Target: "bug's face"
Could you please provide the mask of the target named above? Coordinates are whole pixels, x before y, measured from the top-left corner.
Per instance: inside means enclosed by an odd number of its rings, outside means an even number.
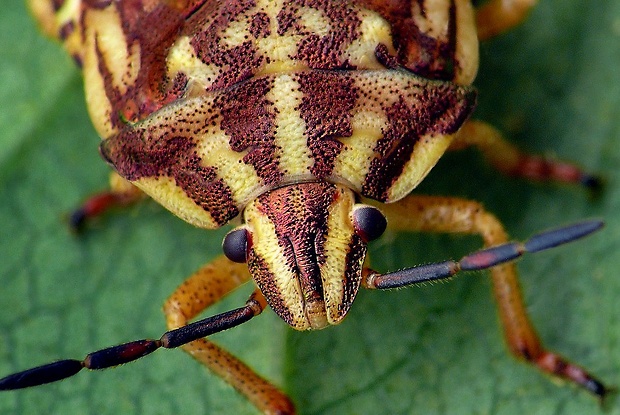
[[[289,185],[263,194],[247,206],[244,213],[245,224],[229,233],[224,242],[224,249],[229,258],[238,261],[246,261],[254,279],[276,313],[290,325],[299,330],[323,328],[328,325],[339,323],[347,313],[358,290],[368,241],[379,236],[385,228],[386,222],[381,213],[374,207],[356,204],[354,193],[346,187],[325,182],[315,182]]]

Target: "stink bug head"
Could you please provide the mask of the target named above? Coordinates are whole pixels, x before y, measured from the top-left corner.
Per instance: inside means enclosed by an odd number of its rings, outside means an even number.
[[[363,215],[364,210],[356,208],[354,193],[346,187],[325,182],[310,182],[285,186],[263,194],[249,204],[244,212],[246,238],[248,242],[238,249],[247,249],[247,264],[253,278],[276,313],[291,326],[299,330],[318,329],[340,322],[349,310],[360,285],[368,235],[373,233],[366,229],[374,226],[356,218]],[[377,238],[383,229],[371,235]],[[379,218],[374,220],[380,222],[384,218],[379,213]]]

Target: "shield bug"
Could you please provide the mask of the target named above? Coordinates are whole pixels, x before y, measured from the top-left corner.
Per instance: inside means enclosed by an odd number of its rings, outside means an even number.
[[[400,4],[384,6],[369,3],[293,2],[275,6],[235,3],[168,2],[143,4],[120,2],[84,3],[73,11],[81,17],[61,22],[59,30],[73,56],[83,65],[92,117],[104,140],[100,152],[123,177],[134,183],[191,224],[209,228],[221,225],[243,213],[244,223],[224,239],[225,252],[234,262],[247,262],[259,289],[245,307],[165,335],[160,341],[141,341],[91,354],[85,361],[70,360],[5,378],[3,387],[14,388],[61,378],[83,367],[99,368],[128,361],[160,346],[171,347],[245,321],[269,304],[281,318],[297,329],[319,328],[342,321],[360,285],[379,289],[414,283],[420,279],[450,276],[457,268],[480,269],[515,256],[523,250],[535,250],[586,234],[600,226],[593,221],[536,237],[523,245],[507,245],[468,256],[462,261],[379,276],[361,270],[366,243],[381,233],[382,210],[392,226],[414,230],[484,232],[488,246],[504,242],[500,225],[477,204],[452,198],[405,197],[447,148],[472,144],[468,139],[494,133],[481,123],[465,122],[473,109],[474,93],[469,87],[477,65],[475,35],[468,2],[448,2],[431,11],[424,2],[412,21],[400,18]],[[216,297],[247,278],[246,267],[221,258],[199,271],[166,303],[168,322],[171,328],[185,323],[181,315],[195,311],[183,301],[209,302],[201,291]],[[598,395],[605,395],[605,387],[575,367],[540,349],[522,309],[508,306],[507,313],[516,312],[519,321],[507,321],[511,349],[557,375],[570,378]],[[290,401],[221,350],[206,342],[204,358],[266,413],[279,408],[290,412]],[[508,173],[591,183],[591,179],[570,166],[528,157],[511,165],[510,151],[501,153],[499,167],[510,167]],[[493,268],[494,280],[520,302],[513,268]],[[430,37],[437,14],[444,17],[449,36],[430,45],[409,40]],[[468,228],[453,216],[457,211],[485,218]],[[91,200],[78,218],[97,211],[108,195]],[[427,29],[417,37],[408,32],[412,22]],[[227,51],[221,55],[205,45],[214,40]],[[116,56],[118,41],[125,55]],[[153,26],[162,37],[151,38]],[[56,4],[65,19],[70,13]],[[79,41],[90,42],[90,48],[81,48]]]

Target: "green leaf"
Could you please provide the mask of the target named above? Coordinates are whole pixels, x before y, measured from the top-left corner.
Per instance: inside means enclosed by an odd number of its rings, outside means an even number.
[[[0,376],[61,358],[81,358],[89,351],[135,339],[159,336],[166,329],[160,305],[186,276],[219,253],[223,231],[207,232],[191,228],[151,202],[103,218],[79,238],[69,233],[63,217],[87,195],[105,187],[108,169],[97,155],[98,140],[85,110],[79,73],[59,46],[42,38],[20,0],[6,0],[0,15],[0,87]],[[523,26],[482,46],[479,78],[480,104],[476,116],[501,128],[509,139],[525,148],[570,160],[604,176],[608,185],[596,200],[583,190],[564,186],[534,184],[498,176],[473,150],[445,156],[418,191],[480,200],[503,221],[513,237],[522,239],[538,230],[587,217],[603,217],[607,228],[587,240],[525,258],[519,265],[529,312],[545,344],[585,366],[611,385],[620,383],[620,277],[617,270],[620,263],[620,81],[620,1],[587,2],[542,0]],[[598,403],[584,392],[565,384],[558,386],[532,368],[510,358],[503,343],[486,273],[478,273],[433,286],[385,292],[361,292],[348,318],[340,326],[313,333],[295,333],[269,311],[246,325],[217,336],[217,340],[291,394],[301,414],[498,414],[597,413]],[[253,414],[255,410],[233,390],[180,351],[164,351],[114,370],[81,374],[60,383],[27,390],[0,393],[0,414],[168,414]],[[442,235],[389,235],[371,247],[374,268],[391,270],[429,261],[458,257],[480,246],[477,237],[458,238]],[[242,304],[252,288],[247,285],[208,313],[226,310]],[[620,414],[618,402],[612,400],[610,414]]]

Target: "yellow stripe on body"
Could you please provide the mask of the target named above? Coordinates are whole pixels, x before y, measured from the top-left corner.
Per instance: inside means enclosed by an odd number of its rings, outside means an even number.
[[[479,59],[479,48],[478,33],[476,29],[475,16],[475,11],[473,6],[470,1],[460,1],[456,9],[457,30],[456,37],[457,41],[455,54],[457,62],[455,70],[456,74],[454,82],[461,85],[471,85],[476,77],[478,69]]]
[[[450,15],[454,0],[425,0],[421,6],[416,2],[412,3],[412,15],[416,26],[420,31],[426,35],[436,39],[447,39],[449,30],[448,23],[450,20]],[[422,10],[415,10],[421,7]]]
[[[254,167],[243,162],[243,158],[251,149],[240,152],[233,151],[230,147],[230,138],[220,127],[219,123],[216,125],[209,125],[203,132],[202,136],[195,137],[197,144],[197,154],[202,160],[202,165],[215,167],[217,171],[217,176],[222,179],[230,189],[234,203],[241,209],[246,205],[259,189],[263,186],[261,180],[256,173]],[[206,107],[213,106],[213,96],[195,98]]]
[[[388,190],[388,198],[384,201],[387,203],[398,201],[406,196],[422,181],[443,155],[455,136],[453,135],[437,135],[435,136],[425,135],[415,144],[410,159],[405,165],[402,172],[397,179]]]
[[[292,315],[292,321],[288,323],[293,327],[299,330],[305,330],[309,328],[304,309],[304,303],[299,282],[295,275],[291,272],[291,268],[286,262],[286,256],[279,242],[274,224],[269,220],[267,216],[257,211],[255,203],[251,203],[246,210],[245,216],[249,230],[252,234],[253,245],[253,249],[259,257],[263,259],[267,265],[270,273],[273,278],[273,282],[278,292],[278,297],[283,301],[285,309]]]
[[[56,20],[59,28],[67,23],[78,18],[80,9],[82,4],[82,0],[65,0],[60,9],[56,13]],[[35,3],[32,0],[31,3]],[[49,1],[46,2],[50,3]]]
[[[135,185],[160,204],[167,209],[183,220],[197,227],[205,229],[215,229],[220,226],[213,219],[210,213],[199,206],[188,196],[184,190],[177,186],[174,179],[169,177],[144,177],[132,182]]]
[[[128,86],[132,86],[135,82],[141,69],[140,60],[140,45],[137,41],[130,45],[127,43],[127,39],[123,31],[123,26],[119,12],[112,5],[101,12],[94,11],[90,12],[91,18],[89,27],[91,27],[95,30],[97,38],[97,44],[104,61],[103,63],[112,76],[111,82],[113,87],[122,95],[126,94]]]
[[[107,96],[103,77],[99,70],[99,58],[96,47],[98,35],[97,25],[106,20],[114,20],[114,16],[118,14],[113,5],[103,10],[94,10],[90,9],[86,10],[84,18],[84,39],[83,71],[86,101],[89,113],[94,126],[100,136],[104,139],[111,136],[118,131],[109,120],[112,112],[112,106]],[[112,14],[112,16],[105,17],[106,14]]]
[[[56,10],[53,0],[28,0],[28,5],[32,13],[37,20],[42,31],[48,36],[55,38],[59,38],[59,29],[72,22],[78,27],[81,11],[81,0],[65,0],[60,9]],[[67,48],[71,54],[77,51]]]
[[[377,61],[375,52],[376,48],[379,44],[385,45],[392,54],[396,54],[392,44],[390,24],[376,13],[362,8],[359,12],[359,18],[361,19],[360,32],[360,36],[351,42],[343,54],[351,64],[360,69],[382,69],[385,67]]]
[[[354,194],[340,186],[340,195],[338,203],[332,203],[328,217],[326,238],[324,243],[325,263],[320,267],[327,318],[329,324],[338,324],[346,314],[346,309],[342,309],[344,296],[346,270],[351,265],[346,263],[347,254],[350,248],[350,242],[353,238],[354,230],[350,216],[354,203]]]
[[[277,147],[276,154],[280,169],[288,177],[304,177],[310,175],[310,169],[314,162],[313,158],[307,145],[307,139],[305,135],[305,124],[301,118],[297,109],[303,97],[299,84],[288,73],[277,76],[272,88],[266,96],[269,101],[273,102],[273,106],[276,112],[275,123],[276,127],[275,138],[275,143]]]
[[[355,113],[352,120],[353,133],[351,137],[343,137],[339,139],[345,146],[335,160],[334,167],[332,175],[336,180],[344,178],[348,184],[352,185],[355,191],[360,192],[371,162],[375,155],[374,149],[378,140],[382,138],[383,134],[382,129],[386,124],[386,120],[383,114],[367,110],[362,110]]]

